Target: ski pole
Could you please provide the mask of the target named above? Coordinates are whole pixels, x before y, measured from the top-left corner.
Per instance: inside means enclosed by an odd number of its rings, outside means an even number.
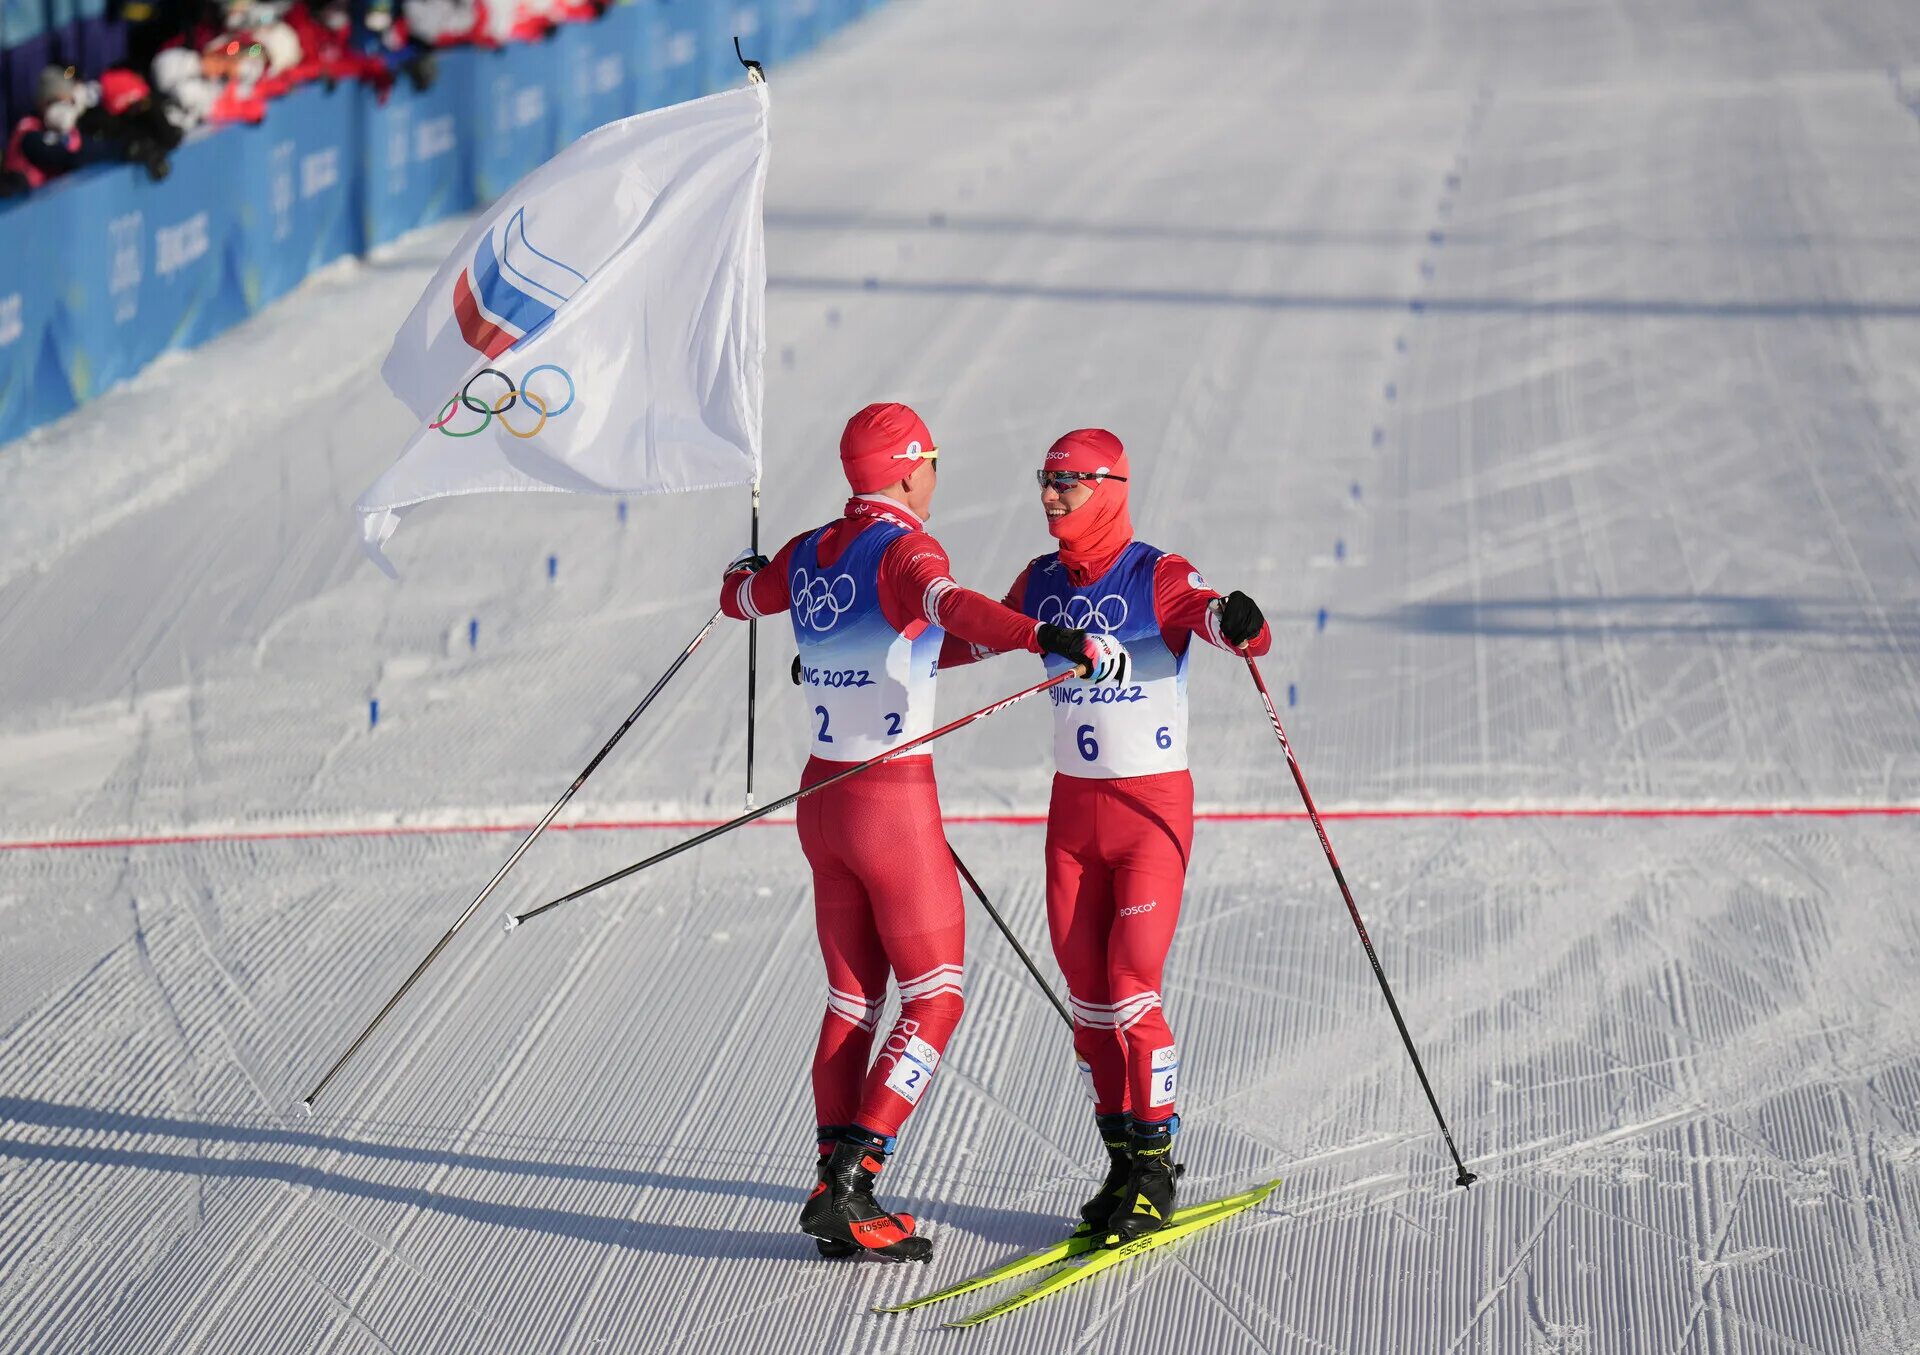
[[[1242,644],[1239,648],[1261,697],[1291,773],[1313,825],[1402,1040],[1458,1170],[1456,1184],[1466,1188],[1479,1178],[1465,1167],[1357,907],[1304,778],[1304,774],[1282,726],[1276,706],[1251,653]]]
[[[318,1097],[454,937],[543,832],[710,633],[722,614],[717,609],[603,746],[429,952],[301,1103],[310,1114]]]
[[[1069,1012],[990,900],[968,868],[949,844],[949,851],[960,874],[990,917],[1069,1028],[1073,1029],[1073,1021]]]
[[[504,929],[510,931],[526,921],[639,872],[787,806],[818,791],[895,758],[1076,676],[1075,670],[1069,669],[871,758],[852,765],[824,779],[747,812],[603,878],[521,914],[509,916]]]

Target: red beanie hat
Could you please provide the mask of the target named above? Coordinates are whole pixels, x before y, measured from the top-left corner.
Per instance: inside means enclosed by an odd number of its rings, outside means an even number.
[[[934,442],[924,422],[909,406],[897,403],[873,403],[860,411],[847,422],[840,443],[840,459],[850,487],[857,494],[869,493],[907,478],[920,463],[935,452]]]
[[[1090,428],[1071,431],[1055,441],[1046,454],[1042,468],[1049,470],[1066,470],[1086,473],[1109,472],[1122,478],[1128,475],[1127,454],[1119,438],[1107,430]]]

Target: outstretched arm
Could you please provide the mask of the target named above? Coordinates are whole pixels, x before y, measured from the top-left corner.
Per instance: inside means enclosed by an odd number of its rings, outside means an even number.
[[[1016,650],[1039,653],[1038,624],[1006,605],[958,584],[952,577],[950,563],[943,546],[922,532],[901,537],[885,552],[880,571],[882,609],[889,623],[902,632],[913,622],[942,627],[951,636],[988,654]]]
[[[939,663],[941,668],[951,668],[973,663],[1006,651],[974,643],[949,630],[941,652]],[[1000,605],[1018,613],[1025,594],[1030,566],[1024,568]]]
[[[889,623],[904,634],[917,634],[912,625],[937,625],[984,655],[1016,650],[1054,654],[1081,668],[1083,675],[1094,681],[1119,681],[1125,673],[1126,652],[1111,640],[1089,638],[1084,631],[1039,623],[1008,606],[958,584],[952,579],[946,553],[932,538],[916,534],[896,541],[883,556],[880,573],[882,611]]]

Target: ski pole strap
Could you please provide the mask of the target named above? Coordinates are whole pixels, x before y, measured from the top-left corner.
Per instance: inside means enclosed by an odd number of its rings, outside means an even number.
[[[504,929],[511,931],[524,922],[644,870],[792,804],[805,797],[905,754],[1076,676],[1071,669],[972,712],[869,759],[854,764],[822,780],[738,816],[576,890],[523,913],[509,916]]]

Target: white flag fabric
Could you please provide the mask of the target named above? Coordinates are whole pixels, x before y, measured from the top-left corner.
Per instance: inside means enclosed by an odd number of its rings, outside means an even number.
[[[385,381],[422,424],[394,463],[358,500],[363,544],[378,564],[394,573],[382,549],[408,508],[428,500],[475,492],[540,490],[624,494],[682,491],[748,483],[760,475],[764,365],[764,190],[769,144],[767,86],[759,82],[615,122],[586,135],[515,185],[462,237],[403,324],[381,369]]]

